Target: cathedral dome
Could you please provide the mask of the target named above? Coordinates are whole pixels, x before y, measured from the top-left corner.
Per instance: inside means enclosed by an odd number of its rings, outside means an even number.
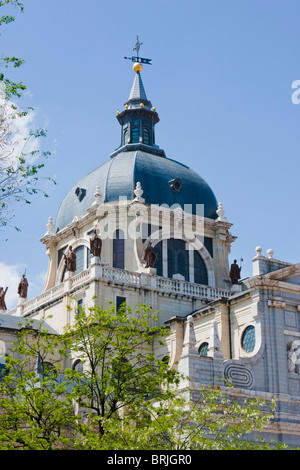
[[[121,151],[108,161],[84,177],[68,192],[59,209],[56,220],[56,231],[61,230],[72,221],[75,216],[80,217],[85,215],[87,209],[93,204],[95,190],[98,185],[102,196],[101,202],[117,202],[120,198],[130,200],[135,198],[134,192],[137,182],[140,182],[143,190],[143,197],[147,204],[160,205],[164,204],[169,206],[180,205],[186,212],[201,215],[197,209],[197,205],[204,204],[204,217],[216,219],[217,202],[214,193],[206,182],[195,172],[185,165],[170,159],[141,150]]]
[[[203,215],[203,208],[198,205],[204,205],[204,217],[216,219],[217,202],[214,193],[206,182],[195,172],[183,164],[167,158],[164,151],[155,142],[155,134],[154,127],[159,121],[159,116],[147,97],[141,77],[139,69],[135,69],[136,73],[129,97],[122,112],[117,112],[117,119],[121,126],[121,144],[113,153],[108,161],[81,179],[69,192],[64,199],[57,214],[55,231],[61,230],[72,221],[74,217],[82,217],[94,201],[94,193],[98,185],[102,196],[101,202],[118,202],[120,198],[130,200],[135,198],[134,191],[138,182],[140,182],[143,190],[143,197],[147,204],[163,205],[173,206],[178,205],[188,213]]]

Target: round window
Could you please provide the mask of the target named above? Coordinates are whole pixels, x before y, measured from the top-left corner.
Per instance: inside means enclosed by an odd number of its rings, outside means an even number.
[[[241,343],[242,347],[245,351],[245,352],[249,353],[253,352],[253,351],[255,347],[255,327],[251,325],[244,330],[242,337],[242,341]]]

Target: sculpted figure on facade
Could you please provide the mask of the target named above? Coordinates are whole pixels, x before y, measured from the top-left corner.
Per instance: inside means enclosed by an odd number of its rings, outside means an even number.
[[[65,264],[67,271],[75,272],[76,270],[76,255],[72,248],[72,246],[69,246],[69,248],[65,254],[64,255]]]
[[[292,343],[288,345],[287,351],[288,371],[288,372],[293,373],[297,373],[297,366],[296,368],[297,360],[297,354],[296,352],[298,348],[294,341]]]
[[[95,231],[94,235],[90,236],[90,250],[91,254],[95,256],[100,257],[101,253],[102,245],[102,241],[98,234]]]
[[[146,263],[146,268],[150,267],[152,268],[154,267],[157,260],[157,255],[151,244],[151,242],[149,242],[144,252],[143,259]]]
[[[239,278],[240,280],[241,266],[240,268],[237,264],[237,259],[236,261],[235,259],[233,264],[231,264],[230,275],[230,277],[232,284],[238,284]]]
[[[0,287],[0,310],[7,310],[7,309],[5,301],[5,296],[8,289],[8,287],[7,286],[5,290],[3,287]]]
[[[29,286],[27,278],[26,279],[25,274],[23,274],[22,278],[18,286],[18,290],[17,292],[21,298],[27,298],[28,286]]]

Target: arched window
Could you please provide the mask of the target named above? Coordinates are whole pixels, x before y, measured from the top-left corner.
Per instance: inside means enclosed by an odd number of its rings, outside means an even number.
[[[129,133],[127,127],[124,131],[124,135],[123,133],[124,139],[124,145],[128,144],[129,140]]]
[[[79,359],[74,362],[76,363],[74,363],[72,368],[74,371],[82,373],[83,371],[83,364]]]
[[[121,269],[124,269],[125,262],[124,245],[124,234],[122,230],[116,230],[113,241],[113,267]]]
[[[37,373],[42,377],[40,378],[52,377],[56,377],[57,373],[56,369],[53,364],[47,361],[42,360],[42,359],[40,355],[38,355],[37,364]]]
[[[198,252],[194,250],[194,282],[198,284],[207,285],[208,285],[208,279],[207,270],[204,262],[202,258]]]
[[[189,281],[189,252],[186,248],[186,244],[183,240],[175,239],[169,239],[167,247],[168,247],[168,277],[172,279],[173,275],[179,274],[184,277],[185,281]]]
[[[150,137],[149,130],[147,128],[143,128],[143,143],[147,145],[151,144],[150,143]]]
[[[131,133],[131,142],[134,143],[138,143],[139,141],[139,127],[133,127]]]
[[[157,260],[154,267],[156,270],[158,276],[163,276],[163,272],[162,253],[162,241],[160,241],[154,246],[153,247],[154,250],[157,255]]]
[[[80,272],[84,271],[85,267],[84,258],[85,247],[82,245],[83,246],[79,246],[75,251],[76,257],[76,274],[80,273]]]
[[[203,342],[200,346],[198,350],[199,355],[202,356],[207,357],[208,353],[209,345],[207,342]]]
[[[91,264],[92,256],[93,256],[90,251],[89,247],[87,250],[87,268],[89,268]]]
[[[90,266],[91,259],[91,255],[89,249],[83,245],[81,245],[74,250],[74,252],[76,256],[76,269],[75,273],[77,274],[82,272]],[[66,266],[64,266],[61,281],[64,281],[66,275],[67,269],[66,271]],[[63,253],[60,258],[61,260],[62,258]],[[64,252],[66,252],[66,249],[64,249]]]

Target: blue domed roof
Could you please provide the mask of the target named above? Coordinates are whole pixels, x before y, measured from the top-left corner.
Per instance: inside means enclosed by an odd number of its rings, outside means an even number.
[[[147,204],[167,204],[168,206],[179,205],[187,212],[197,214],[197,205],[204,204],[204,217],[216,219],[217,202],[214,193],[206,182],[195,172],[186,166],[173,160],[145,151],[135,150],[133,151],[121,151],[108,161],[81,179],[69,192],[64,199],[59,209],[56,220],[56,231],[61,230],[72,221],[75,216],[81,217],[86,214],[86,210],[93,205],[96,186],[99,186],[102,197],[102,202],[117,202],[121,198],[131,200],[135,198],[134,191],[137,182],[140,182],[143,190],[143,197]]]
[[[121,126],[121,145],[113,153],[108,161],[80,180],[69,192],[63,201],[57,215],[56,222],[56,231],[61,230],[72,221],[75,216],[80,217],[86,214],[86,210],[93,205],[95,189],[99,185],[102,196],[102,202],[118,202],[120,198],[130,200],[135,198],[134,192],[137,182],[140,182],[143,190],[143,197],[147,204],[179,206],[188,213],[203,215],[203,208],[198,205],[204,205],[204,217],[216,219],[217,202],[214,194],[206,182],[195,172],[179,162],[166,158],[165,152],[156,145],[154,127],[159,121],[159,116],[146,95],[140,73],[136,72],[129,98],[123,111],[117,114],[117,118]]]

